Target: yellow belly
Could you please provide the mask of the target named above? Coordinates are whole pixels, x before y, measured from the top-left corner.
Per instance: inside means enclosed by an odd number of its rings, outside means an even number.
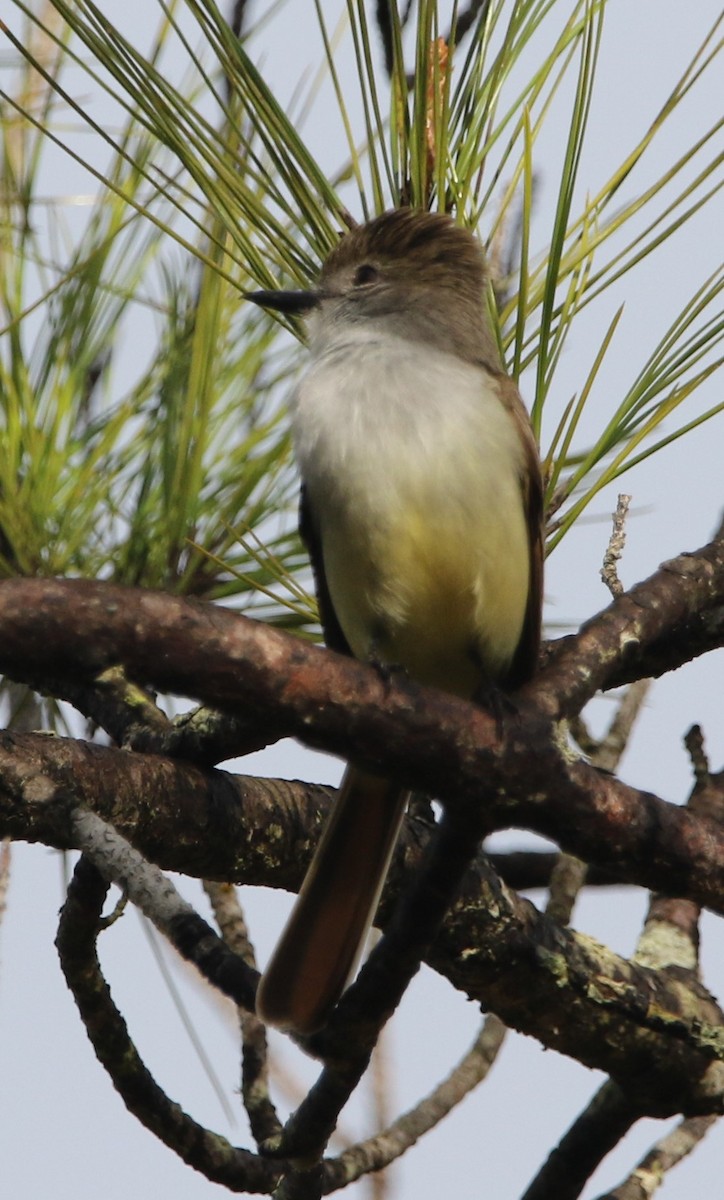
[[[387,514],[385,520],[362,529],[342,513],[325,522],[323,538],[325,569],[335,611],[354,654],[361,659],[373,658],[404,667],[412,679],[464,696],[471,696],[482,682],[498,679],[508,667],[520,638],[528,593],[529,558],[527,532],[517,487],[505,507],[492,514],[468,508],[466,512],[412,508]]]

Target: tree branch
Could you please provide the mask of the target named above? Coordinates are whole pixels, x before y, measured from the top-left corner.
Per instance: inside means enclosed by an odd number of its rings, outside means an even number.
[[[330,790],[286,781],[237,776],[151,755],[131,754],[91,743],[40,734],[21,735],[0,731],[0,834],[61,849],[78,849],[69,815],[79,802],[99,814],[148,858],[166,870],[177,871],[201,879],[241,880],[296,889],[330,803]],[[267,830],[272,821],[284,832],[272,848],[268,844]]]
[[[97,1056],[107,1071],[129,1110],[152,1132],[191,1166],[200,1171],[209,1179],[237,1192],[270,1192],[278,1173],[273,1165],[246,1151],[233,1147],[226,1139],[203,1128],[166,1096],[145,1067],[129,1037],[125,1022],[114,1005],[100,969],[95,947],[107,885],[90,861],[80,858],[61,916],[56,943],[64,973]]]
[[[61,668],[77,676],[96,676],[112,659],[125,661],[133,673],[152,674],[155,686],[194,694],[234,714],[251,709],[278,734],[283,731],[400,779],[402,783],[436,795],[451,805],[486,807],[491,828],[519,825],[555,839],[569,853],[609,868],[620,881],[635,881],[657,890],[667,889],[720,911],[724,906],[724,832],[716,826],[613,779],[572,758],[568,746],[557,742],[546,711],[559,706],[571,669],[586,676],[587,666],[571,662],[568,648],[518,700],[518,719],[508,719],[502,740],[494,717],[451,696],[418,687],[410,682],[384,679],[371,669],[215,607],[159,595],[89,583],[30,580],[0,584],[0,652],[0,666],[37,677],[43,662],[56,679]],[[700,578],[667,570],[658,573],[675,592],[681,582],[685,594],[707,592]],[[581,636],[588,657],[607,658],[588,628]],[[627,645],[617,619],[599,618],[604,628],[611,621],[623,646]],[[629,603],[626,595],[612,607]]]
[[[343,995],[325,1030],[301,1042],[325,1060],[324,1070],[295,1113],[289,1118],[280,1138],[264,1148],[272,1155],[308,1163],[311,1156],[321,1154],[337,1123],[338,1116],[364,1073],[381,1029],[397,1007],[434,934],[438,930],[476,850],[481,832],[482,813],[463,821],[447,812],[435,830],[422,865],[403,894],[385,934],[375,947],[356,980]]]
[[[628,688],[617,705],[614,716],[604,736],[596,742],[588,736],[588,751],[593,768],[610,772],[615,771],[630,737],[632,728],[649,687],[650,680],[639,680]],[[549,899],[546,912],[560,923],[569,924],[578,893],[585,884],[589,871],[588,865],[578,858],[569,854],[561,854],[551,874]]]
[[[493,852],[488,855],[491,865],[507,885],[517,891],[526,891],[550,887],[551,874],[561,855],[555,851],[519,850],[500,852]],[[588,866],[585,883],[585,887],[606,887],[614,885],[619,882],[609,869],[593,864]]]
[[[558,745],[530,708],[522,708],[500,743],[495,719],[455,698],[414,689],[419,704],[410,711],[411,685],[384,685],[374,673],[350,663],[359,673],[360,691],[354,702],[350,725],[334,739],[352,757],[374,737],[380,747],[376,761],[405,784],[433,792],[455,809],[485,810],[489,828],[527,827],[558,842],[568,853],[606,868],[612,878],[687,897],[715,911],[724,912],[724,831],[720,824],[628,786],[571,756],[566,745]],[[233,777],[151,756],[123,755],[115,766],[112,751],[82,743],[40,738],[29,744],[8,733],[0,735],[0,833],[64,847],[70,844],[63,810],[36,801],[37,775],[50,798],[60,800],[79,785],[85,801],[132,838],[135,826],[143,838],[143,851],[164,866],[208,878],[245,878],[268,865],[270,848],[289,874],[257,880],[283,885],[298,875],[292,853],[301,840],[297,806],[306,796],[299,786]],[[337,728],[342,712],[336,700],[315,704],[314,693],[293,698],[298,718],[314,713],[320,726]],[[268,848],[265,836],[270,807],[277,810],[288,840]],[[211,817],[225,822],[212,853],[201,835]],[[249,851],[238,875],[230,859],[238,845]],[[168,797],[176,797],[185,818],[167,805]],[[329,654],[333,673],[347,661]],[[325,677],[326,656],[319,652],[320,676]],[[388,686],[384,709],[378,692]],[[156,806],[167,822],[154,821]],[[312,792],[321,803],[327,792]],[[234,829],[236,840],[224,840]]]
[[[268,1049],[265,1025],[253,1013],[237,1005],[242,1044],[241,1091],[251,1130],[257,1145],[281,1133],[281,1125],[270,1096],[268,1072]],[[256,972],[257,964],[236,889],[230,884],[205,881],[204,888],[211,904],[225,943],[228,948]]]
[[[471,1047],[447,1077],[427,1096],[412,1109],[399,1117],[389,1127],[365,1141],[351,1147],[336,1158],[325,1161],[326,1190],[336,1190],[370,1172],[383,1169],[400,1157],[426,1133],[440,1123],[487,1075],[502,1045],[506,1032],[505,1025],[491,1014],[486,1019]]]
[[[707,1063],[722,1051],[718,1012],[703,990],[696,992],[693,982],[664,979],[657,973],[630,964],[594,942],[563,929],[504,887],[480,855],[463,882],[460,896],[426,958],[458,988],[483,1002],[511,1025],[584,1062],[625,1078],[633,1046],[639,1063],[646,1057],[655,1100],[665,1097],[661,1075],[670,1080],[679,1102],[690,1107],[718,1105],[718,1085],[707,1076]],[[60,828],[62,845],[74,844],[68,806],[94,802],[130,836],[166,866],[184,870],[184,863],[169,831],[178,828],[178,839],[187,838],[189,862],[210,876],[210,845],[234,872],[230,878],[263,883],[276,881],[264,849],[267,825],[304,826],[304,788],[289,786],[281,806],[274,789],[259,781],[226,779],[215,789],[212,783],[221,774],[162,760],[43,736],[0,735],[0,778],[10,782],[10,790],[0,794],[0,821],[7,807],[15,816],[4,824],[18,834],[25,804],[37,814],[45,832]],[[430,830],[419,822],[408,823],[398,851],[380,918],[389,922],[390,902],[418,871]],[[305,855],[292,854],[293,868],[288,867],[290,846],[277,848],[292,886],[298,886],[306,864]],[[293,794],[300,811],[293,821],[285,807]],[[127,806],[136,819],[135,833],[123,808]],[[376,953],[384,960],[383,941]]]
[[[600,1196],[598,1200],[649,1200],[664,1182],[666,1173],[692,1152],[717,1120],[714,1116],[687,1118],[652,1147],[626,1181],[614,1189]]]
[[[551,658],[531,688],[554,717],[572,717],[598,690],[647,676],[655,676],[682,664],[700,652],[702,637],[707,650],[724,643],[724,538],[719,530],[716,539],[692,554],[684,554],[663,564],[651,577],[616,599],[602,612],[584,624],[579,632],[561,640],[552,648]]]
[[[316,648],[222,608],[160,594],[84,581],[14,579],[0,582],[0,670],[33,686],[47,679],[93,683],[105,670],[122,663],[132,678],[151,683],[161,690],[202,698],[206,703],[233,713],[258,711],[260,728],[271,726],[276,737],[283,732],[304,735],[291,701],[316,683],[322,704],[330,703],[326,681],[345,702],[352,702],[356,683],[365,679],[365,668],[327,653],[327,666],[322,674]],[[681,644],[681,634],[691,619],[714,618],[717,645],[724,645],[724,539],[721,535],[695,553],[674,559],[586,624],[579,633],[556,643],[541,674],[529,690],[549,717],[573,716],[599,688],[617,685],[625,678],[655,673],[646,659],[647,647],[678,643],[675,666],[693,656],[692,648]],[[326,741],[335,735],[331,729],[323,731]]]
[[[634,601],[639,647],[678,619],[689,603],[710,603],[721,582],[711,546],[700,553],[697,573],[669,565],[598,618],[598,642],[590,625],[582,632],[573,669],[568,642],[518,702],[517,716],[506,720],[502,738],[497,721],[476,707],[380,674],[214,607],[99,584],[12,580],[0,590],[0,664],[26,678],[69,676],[71,682],[94,686],[118,662],[142,683],[194,695],[234,716],[253,710],[261,728],[295,733],[439,796],[448,804],[447,829],[475,831],[447,861],[446,883],[429,909],[430,896],[413,890],[414,903],[428,904],[427,924],[403,923],[379,947],[318,1047],[337,1056],[283,1138],[282,1153],[305,1153],[323,1139],[358,1077],[375,1036],[413,972],[482,829],[518,824],[555,837],[567,851],[610,867],[616,876],[724,908],[724,834],[719,826],[630,788],[573,758],[567,745],[558,741],[550,719],[570,681],[582,701],[591,687],[619,668],[627,651],[621,612]],[[460,900],[427,957],[454,982],[495,1009],[509,1023],[625,1081],[633,1046],[637,1063],[647,1061],[648,1092],[636,1098],[648,1110],[716,1111],[724,1089],[710,1062],[721,1053],[718,1009],[691,982],[649,973],[556,926],[503,887],[481,862],[466,878]],[[257,838],[265,860],[275,786],[239,780],[160,758],[39,739],[27,743],[0,741],[6,822],[15,832],[55,823],[53,836],[69,841],[68,799],[84,792],[121,827],[132,825],[150,857],[198,860],[200,846],[221,823],[227,848],[230,820],[253,865]],[[170,850],[167,832],[153,845],[153,820],[167,798],[174,835],[188,838],[185,847]],[[301,788],[284,795],[283,829],[307,831],[306,812],[293,816],[306,794]],[[340,1032],[355,1031],[353,1056],[340,1059]],[[288,844],[279,850],[295,876],[301,865]],[[576,1020],[561,1020],[562,995]],[[198,873],[211,878],[220,871],[206,862]],[[248,859],[240,877],[254,878]],[[246,811],[237,811],[241,787]],[[34,762],[22,761],[30,745]],[[147,808],[139,821],[141,795]]]
[[[524,1193],[522,1200],[577,1200],[589,1177],[603,1159],[618,1143],[642,1114],[618,1086],[609,1081],[601,1087],[585,1110],[580,1114]]]
[[[153,864],[147,862],[115,829],[89,810],[79,807],[70,815],[75,842],[107,882],[116,883],[128,897],[187,960],[193,963],[206,979],[236,1003],[253,1012],[258,973],[229,949],[213,930],[180,895],[171,881]]]

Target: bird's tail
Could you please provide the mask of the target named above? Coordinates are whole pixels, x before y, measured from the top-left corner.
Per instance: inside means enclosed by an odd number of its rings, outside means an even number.
[[[357,966],[380,897],[409,793],[391,782],[348,765],[334,807],[290,917],[259,986],[256,1011],[264,1021],[282,1029],[305,1035],[321,1029]]]

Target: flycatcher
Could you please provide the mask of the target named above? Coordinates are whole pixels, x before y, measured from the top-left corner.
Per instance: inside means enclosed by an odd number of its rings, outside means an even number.
[[[247,297],[267,308],[308,315],[310,361],[292,400],[294,440],[302,479],[300,529],[311,555],[326,645],[364,661],[401,667],[415,680],[469,699],[484,699],[494,688],[515,689],[534,673],[539,649],[542,595],[542,482],[534,435],[516,385],[504,372],[486,311],[484,257],[477,239],[446,215],[405,209],[390,212],[345,235],[324,263],[317,288],[306,292],[256,292]],[[310,1033],[323,1026],[356,967],[375,912],[408,797],[400,786],[349,764],[332,813],[292,913],[258,990],[257,1011],[270,1024],[298,1033]]]

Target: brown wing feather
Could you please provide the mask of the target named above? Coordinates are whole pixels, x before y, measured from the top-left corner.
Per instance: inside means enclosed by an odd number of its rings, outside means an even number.
[[[543,485],[538,450],[528,414],[515,382],[506,377],[499,377],[501,399],[517,426],[525,451],[525,458],[520,480],[528,529],[530,561],[529,589],[524,623],[519,642],[505,682],[506,687],[514,689],[528,681],[536,671],[540,652],[543,593],[544,534]]]
[[[331,649],[337,652],[352,656],[351,650],[339,623],[332,603],[326,579],[321,542],[314,520],[305,487],[302,485],[300,494],[299,517],[299,527],[300,535],[308,551],[312,568],[319,612],[325,643]]]

